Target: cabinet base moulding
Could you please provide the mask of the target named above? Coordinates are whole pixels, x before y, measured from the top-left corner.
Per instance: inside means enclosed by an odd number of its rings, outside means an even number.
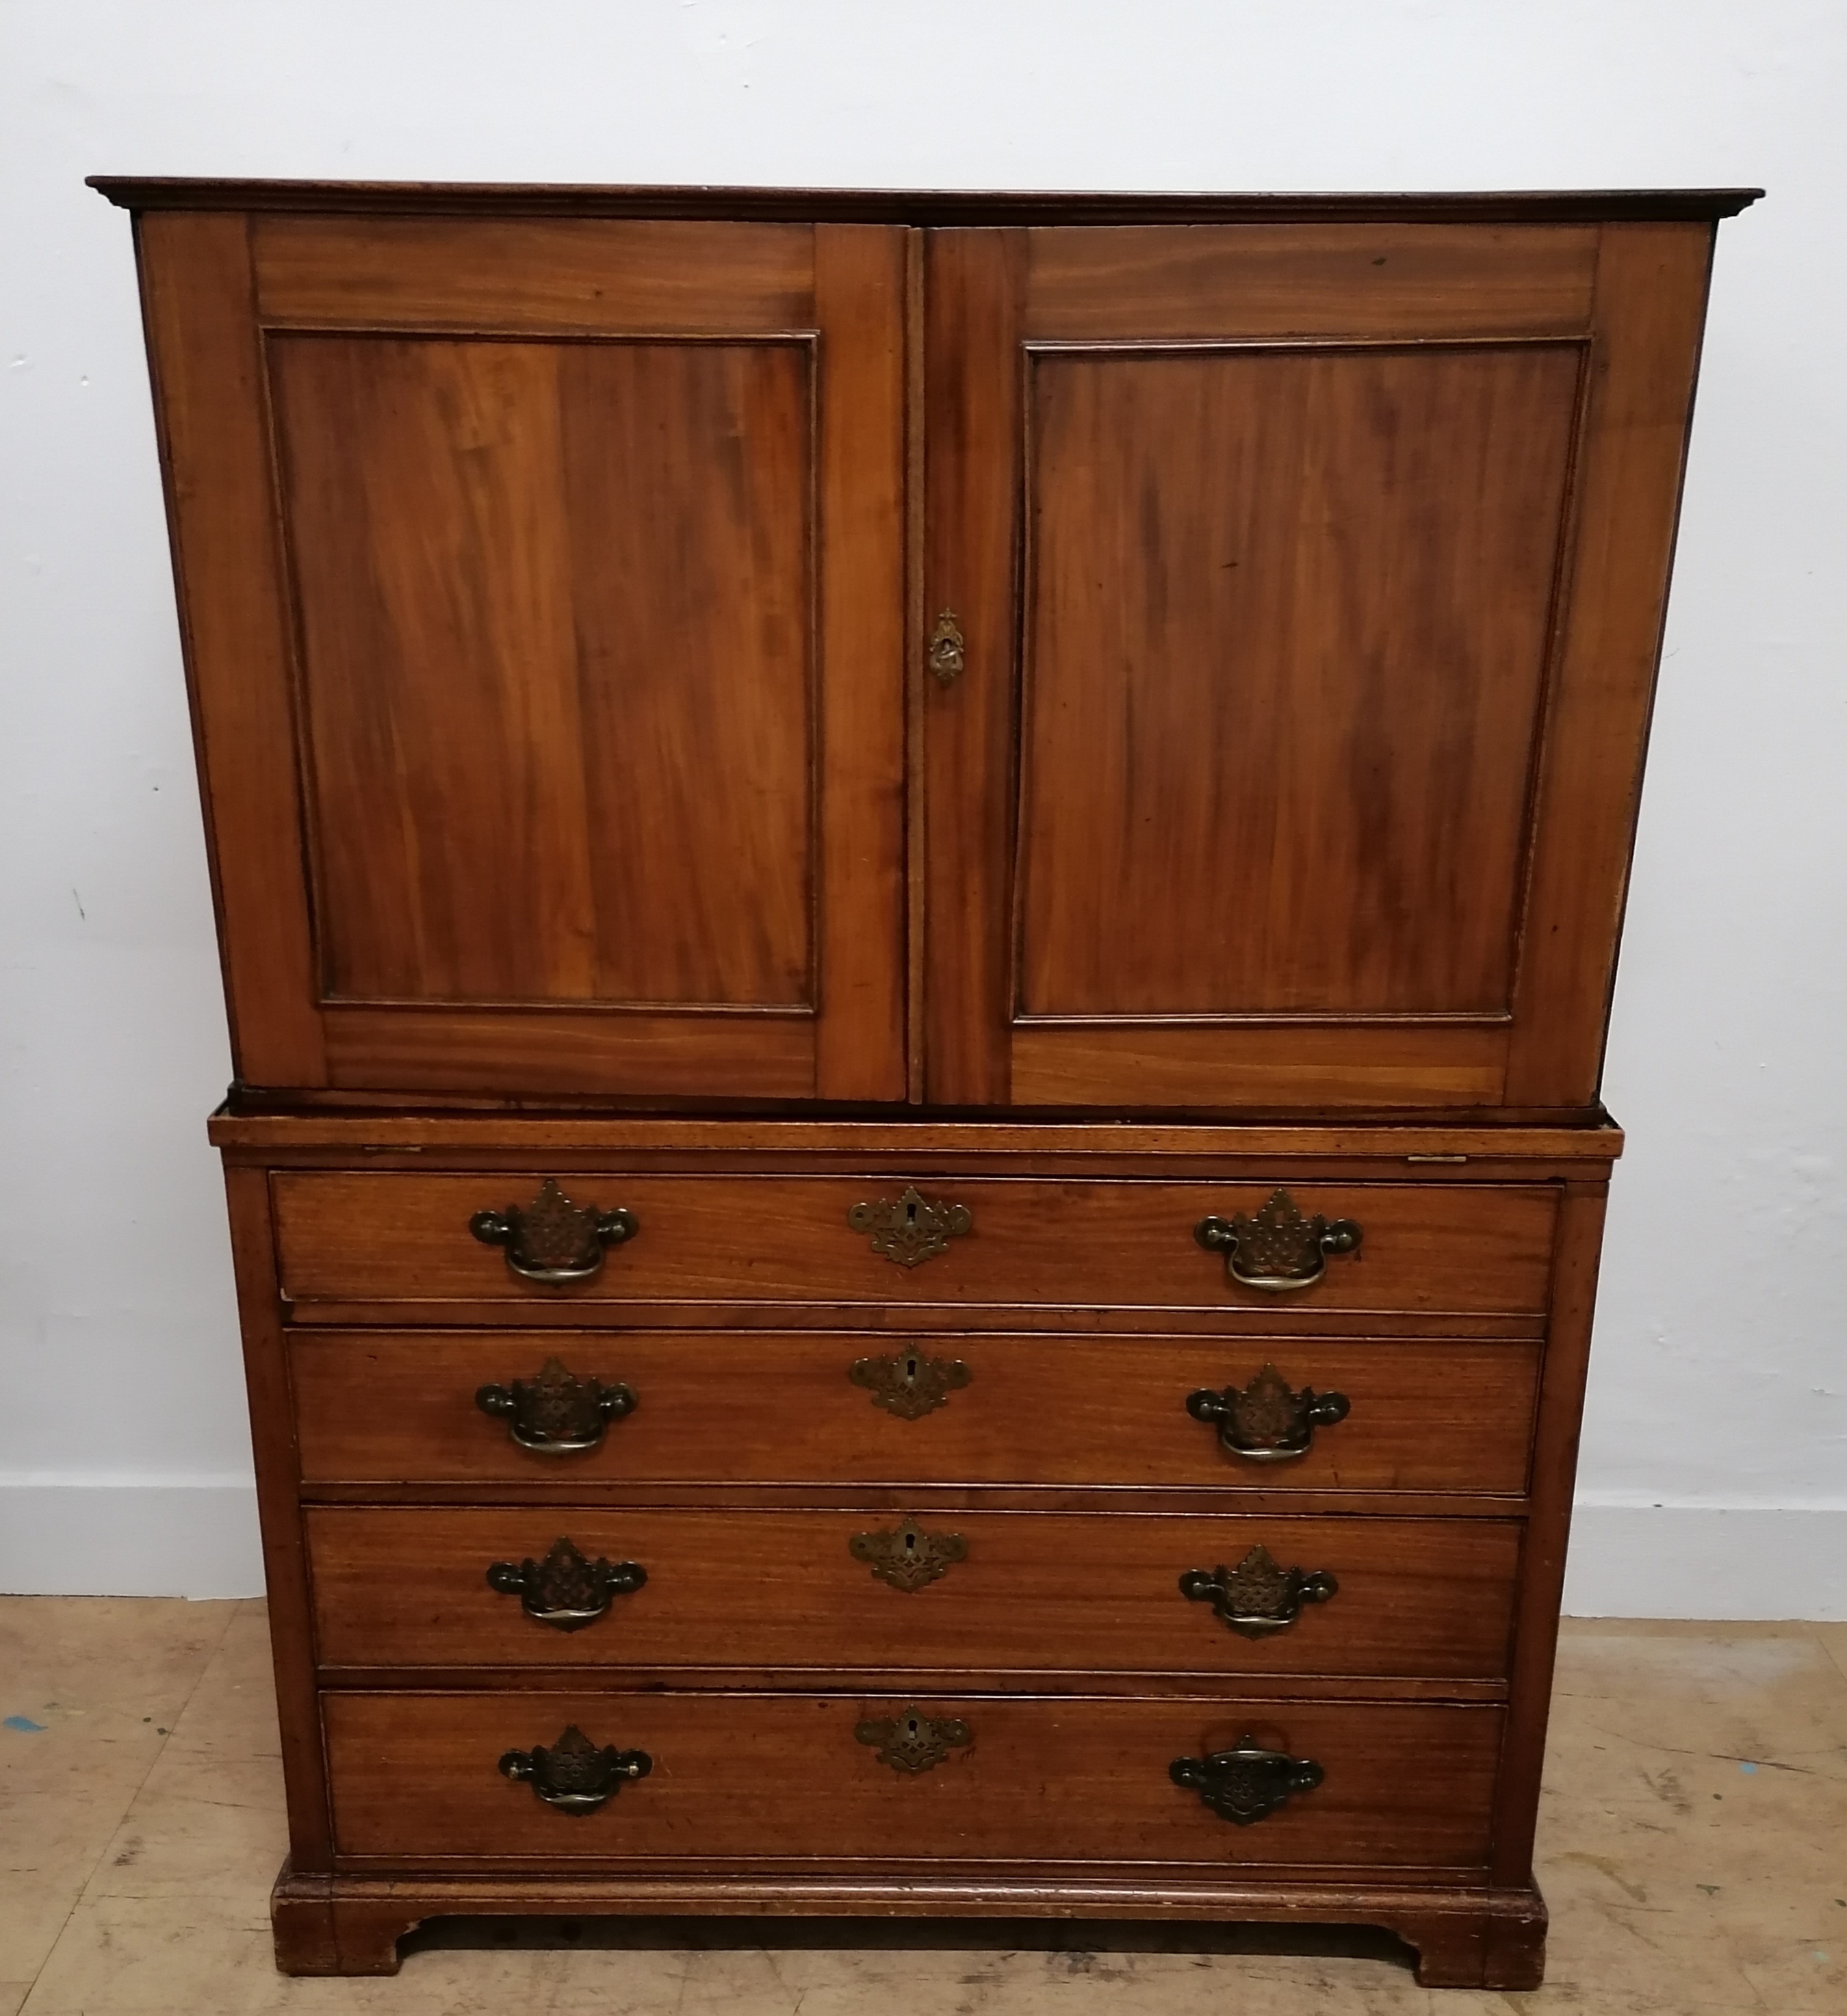
[[[859,1881],[849,1879],[617,1878],[528,1881],[502,1877],[367,1877],[294,1874],[285,1863],[271,1899],[278,1969],[292,1975],[391,1975],[399,1970],[398,1940],[426,1921],[439,1917],[630,1916],[1029,1917],[1377,1926],[1413,1949],[1419,1985],[1520,1991],[1538,1988],[1543,1977],[1547,1910],[1536,1888],[1471,1889],[1334,1884],[1193,1884],[1143,1887],[1122,1883]]]

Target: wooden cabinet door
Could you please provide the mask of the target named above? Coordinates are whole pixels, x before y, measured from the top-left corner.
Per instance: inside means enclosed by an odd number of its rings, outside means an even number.
[[[1658,645],[1712,235],[1707,223],[1514,227],[1395,223],[934,232],[927,257],[926,618],[952,611],[965,669],[925,691],[925,1026],[927,1096],[941,1102],[1150,1107],[1582,1107],[1594,1100]]]
[[[902,836],[905,234],[883,227],[178,213],[142,220],[142,262],[240,1079],[251,1085],[532,1095],[889,1100],[904,1096]]]

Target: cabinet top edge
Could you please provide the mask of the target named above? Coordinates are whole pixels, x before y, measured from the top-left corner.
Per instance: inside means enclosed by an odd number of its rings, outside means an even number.
[[[112,203],[135,212],[175,210],[416,217],[480,215],[868,223],[921,226],[1275,222],[1579,223],[1715,220],[1734,215],[1766,193],[1758,188],[1424,193],[1125,193],[808,189],[741,186],[434,183],[94,175],[86,182]]]

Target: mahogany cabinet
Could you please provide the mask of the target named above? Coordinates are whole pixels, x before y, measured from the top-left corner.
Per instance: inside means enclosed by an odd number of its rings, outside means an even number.
[[[1715,226],[1754,192],[1426,197],[1050,197],[99,181],[134,215],[237,1075],[212,1129],[226,1161],[270,1588],[292,1844],[275,1896],[279,1964],[297,1972],[389,1971],[407,1928],[454,1912],[921,1913],[1363,1921],[1398,1931],[1429,1982],[1529,1986],[1543,1956],[1530,1855],[1604,1190],[1619,1145],[1598,1085]]]

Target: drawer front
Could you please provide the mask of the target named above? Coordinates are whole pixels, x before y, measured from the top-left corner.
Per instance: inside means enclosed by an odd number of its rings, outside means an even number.
[[[318,1302],[419,1304],[575,1302],[586,1310],[639,1302],[1076,1308],[1318,1309],[1346,1312],[1538,1315],[1546,1305],[1555,1199],[1546,1188],[1430,1184],[1294,1185],[1290,1193],[1302,1214],[1359,1226],[1358,1249],[1333,1255],[1312,1287],[1279,1294],[1238,1285],[1222,1254],[1201,1247],[1194,1231],[1205,1219],[1261,1212],[1274,1185],[945,1178],[923,1183],[925,1201],[967,1211],[968,1226],[916,1265],[904,1265],[872,1250],[877,1233],[849,1226],[849,1211],[900,1201],[906,1186],[892,1179],[571,1175],[569,1198],[587,1211],[628,1213],[635,1229],[585,1281],[538,1285],[511,1272],[504,1251],[470,1235],[475,1214],[531,1202],[538,1179],[502,1172],[482,1175],[277,1172],[272,1180],[283,1294],[305,1311]]]
[[[513,1483],[524,1485],[967,1483],[1519,1494],[1525,1489],[1539,1347],[1518,1342],[1028,1335],[881,1336],[833,1332],[352,1331],[297,1330],[289,1337],[304,1484]],[[515,1442],[509,1421],[480,1411],[477,1390],[533,1379],[555,1358],[574,1377],[626,1385],[636,1404],[590,1448],[568,1454],[538,1453]],[[1345,1395],[1346,1417],[1316,1429],[1304,1455],[1260,1463],[1226,1449],[1218,1428],[1186,1411],[1190,1394],[1248,1388],[1271,1363],[1292,1391]]]
[[[327,1665],[819,1670],[1341,1675],[1493,1679],[1504,1674],[1521,1528],[1515,1521],[975,1513],[592,1510],[579,1507],[447,1510],[318,1507],[307,1515],[319,1657]],[[643,1569],[598,1586],[560,1539],[585,1561]],[[490,1586],[489,1568],[529,1564],[524,1587]]]
[[[1470,1706],[846,1695],[328,1693],[322,1696],[337,1852],[423,1865],[451,1859],[643,1865],[1044,1862],[1230,1866],[1349,1865],[1414,1871],[1479,1868],[1485,1860],[1501,1710]],[[1320,1766],[1321,1782],[1252,1824],[1231,1824],[1169,1774],[1172,1764],[1234,1751],[1249,1737],[1262,1747]],[[644,1753],[652,1767],[593,1813],[563,1813],[497,1768],[503,1755],[553,1747],[574,1725],[596,1746]],[[941,1760],[912,1771],[884,1760],[913,1715],[923,1726],[905,1748]]]

